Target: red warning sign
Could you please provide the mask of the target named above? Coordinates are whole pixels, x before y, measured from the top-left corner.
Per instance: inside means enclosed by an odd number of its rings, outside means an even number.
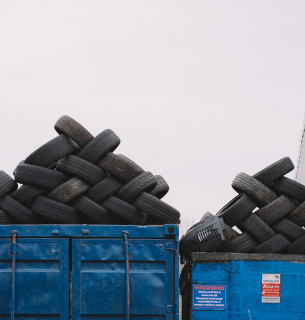
[[[280,274],[263,274],[262,277],[262,303],[280,303],[281,282],[281,279]]]

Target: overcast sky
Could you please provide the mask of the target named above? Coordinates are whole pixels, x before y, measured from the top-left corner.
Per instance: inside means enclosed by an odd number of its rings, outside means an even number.
[[[214,214],[235,195],[230,183],[238,172],[253,174],[281,157],[288,156],[296,163],[305,106],[305,1],[219,1],[215,0],[207,1],[157,1],[102,1],[10,1],[0,0],[0,151],[0,168],[11,174],[18,163],[37,147],[56,136],[53,125],[63,113],[74,117],[95,135],[107,128],[113,129],[122,140],[117,152],[125,154],[147,170],[165,177],[172,188],[164,200],[181,211],[182,221],[199,220],[204,212],[209,211]]]

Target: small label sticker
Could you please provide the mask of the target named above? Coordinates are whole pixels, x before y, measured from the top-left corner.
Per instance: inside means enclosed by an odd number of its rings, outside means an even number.
[[[281,275],[279,274],[262,274],[262,303],[280,303],[281,282]]]
[[[226,310],[226,285],[197,285],[193,284],[193,309],[198,310]]]

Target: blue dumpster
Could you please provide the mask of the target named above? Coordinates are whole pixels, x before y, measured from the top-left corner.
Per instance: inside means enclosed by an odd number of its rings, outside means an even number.
[[[305,255],[299,255],[219,253],[193,253],[190,261],[184,267],[180,277],[180,292],[182,296],[182,319],[187,320],[191,319],[246,320],[298,320],[305,319]]]
[[[178,225],[152,226],[112,226],[90,225],[0,225],[0,319],[36,320],[40,319],[51,320],[59,319],[64,320],[111,320],[125,319],[152,320],[178,320],[179,276]]]

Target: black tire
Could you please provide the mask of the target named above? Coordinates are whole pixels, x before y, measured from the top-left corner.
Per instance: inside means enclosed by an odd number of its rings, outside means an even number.
[[[272,227],[277,233],[281,233],[282,234],[288,238],[294,241],[301,237],[305,235],[305,229],[304,229],[293,222],[285,218],[283,219],[272,226]]]
[[[24,205],[27,205],[29,201],[40,195],[43,195],[47,193],[49,191],[46,189],[44,189],[37,187],[29,185],[22,185],[22,186],[11,194],[10,195],[11,197],[20,203]]]
[[[239,195],[234,198],[229,202],[216,214],[219,218],[223,218],[224,222],[231,227],[238,224],[248,217],[256,207],[256,203],[248,196],[244,194],[240,195]]]
[[[235,239],[239,236],[241,235],[236,231],[226,224],[225,225],[225,230],[224,228],[223,233],[225,238],[225,242],[227,242],[231,241]]]
[[[154,220],[164,224],[169,223],[177,223],[180,217],[180,213],[175,209],[166,203],[151,195],[145,192],[144,192],[137,197],[137,198],[133,203],[134,206],[140,210],[146,212],[148,216],[151,216]]]
[[[157,183],[152,173],[150,172],[144,172],[133,179],[124,186],[119,190],[116,196],[122,200],[130,203],[133,202],[138,195],[145,191],[149,192],[155,187]]]
[[[245,232],[237,237],[233,240],[230,241],[225,244],[225,251],[229,252],[240,253],[247,253],[252,251],[257,245],[257,244],[253,237],[249,235],[249,234]]]
[[[160,199],[161,199],[167,194],[169,190],[169,186],[164,178],[160,175],[156,175],[154,176],[157,183],[157,184],[154,189],[149,193],[154,196],[155,196]]]
[[[18,224],[18,221],[16,220],[11,216],[7,213],[2,210],[0,210],[0,225],[5,225]]]
[[[62,134],[51,140],[36,150],[27,157],[24,161],[27,165],[28,164],[44,167],[49,167],[54,164],[60,159],[66,156],[79,150],[79,147],[71,140],[66,136]]]
[[[81,224],[84,220],[74,207],[64,204],[42,196],[38,196],[31,204],[30,209],[35,213],[52,221],[65,224]]]
[[[285,177],[284,177],[274,182],[270,187],[270,188],[280,195],[284,195],[290,198],[292,198],[298,201],[303,202],[305,201],[305,187],[304,185],[293,180]]]
[[[126,156],[122,154],[117,154],[118,158],[119,156],[120,158],[125,160],[125,162],[129,163],[132,167],[137,169],[138,170],[142,172],[146,171],[143,169],[136,163],[132,160]]]
[[[67,157],[62,159],[57,162],[56,169],[63,172],[71,174],[76,177],[87,182],[88,183],[94,185],[100,181],[105,178],[105,173],[102,169],[88,161],[74,155],[70,155]]]
[[[289,157],[285,157],[275,162],[264,169],[253,175],[253,177],[265,185],[269,185],[283,176],[294,169],[294,165]]]
[[[59,186],[50,192],[46,197],[58,202],[63,203],[67,203],[86,192],[90,187],[90,186],[81,180],[77,178],[72,178],[63,184]]]
[[[144,172],[138,165],[134,165],[129,159],[115,154],[111,152],[109,152],[104,156],[98,164],[98,166],[107,172],[114,177],[124,182],[128,182],[136,177],[140,174]]]
[[[74,206],[79,212],[87,217],[96,223],[101,224],[121,224],[118,222],[120,222],[116,215],[111,215],[108,211],[98,204],[87,197],[85,196],[80,196],[79,198],[75,200],[73,204]]]
[[[266,205],[273,201],[277,198],[277,195],[270,189],[260,182],[254,178],[244,173],[239,173],[234,179],[232,183],[232,185],[233,189],[240,193],[244,193],[243,192],[249,196],[253,199],[254,199],[258,207],[261,207]]]
[[[281,196],[275,200],[264,207],[256,211],[255,214],[266,223],[270,226],[272,225],[286,216],[290,213],[297,207],[296,203],[285,196]]]
[[[16,190],[17,190],[18,186],[16,182],[5,172],[1,170],[0,173],[0,198],[2,198],[7,194],[9,194]]]
[[[26,164],[21,161],[14,171],[14,175],[15,179],[18,183],[27,184],[34,186],[39,187],[46,189],[53,189],[64,183],[68,178],[64,173],[46,168],[33,165]]]
[[[79,123],[75,120],[69,116],[63,115],[57,121],[54,126],[55,130],[60,134],[65,134],[75,142],[82,148],[87,145],[90,141],[94,139],[93,135]]]
[[[106,178],[89,189],[86,195],[89,198],[97,203],[101,203],[111,196],[115,195],[123,186],[123,183],[112,177],[108,177]]]
[[[34,224],[38,221],[38,217],[30,210],[9,196],[7,195],[1,200],[0,205],[1,209],[7,213],[14,219],[22,223],[29,224]]]
[[[300,226],[304,226],[305,224],[305,202],[303,202],[294,210],[287,216],[287,218],[295,223]]]
[[[260,243],[262,243],[275,236],[276,234],[267,224],[254,213],[252,213],[241,223],[237,226],[240,230],[248,232],[251,236],[252,236]]]
[[[290,244],[291,243],[285,236],[281,234],[277,234],[277,235],[261,244],[257,246],[254,250],[255,253],[280,253],[284,251]]]
[[[207,212],[204,214],[203,215],[200,221],[201,222],[202,222],[207,219],[209,218],[213,218],[215,216],[209,212]]]
[[[115,197],[111,196],[104,202],[102,206],[110,213],[115,215],[119,218],[130,223],[130,224],[139,225],[143,225],[147,218],[147,214],[138,210],[133,206]]]
[[[120,143],[120,139],[119,138],[111,129],[107,129],[102,132],[98,135],[83,148],[77,155],[82,158],[88,161],[93,163],[97,163],[103,156],[105,156],[108,152],[113,151],[117,148]]]
[[[300,238],[293,242],[286,248],[285,253],[290,254],[305,254],[305,235],[301,237]]]

